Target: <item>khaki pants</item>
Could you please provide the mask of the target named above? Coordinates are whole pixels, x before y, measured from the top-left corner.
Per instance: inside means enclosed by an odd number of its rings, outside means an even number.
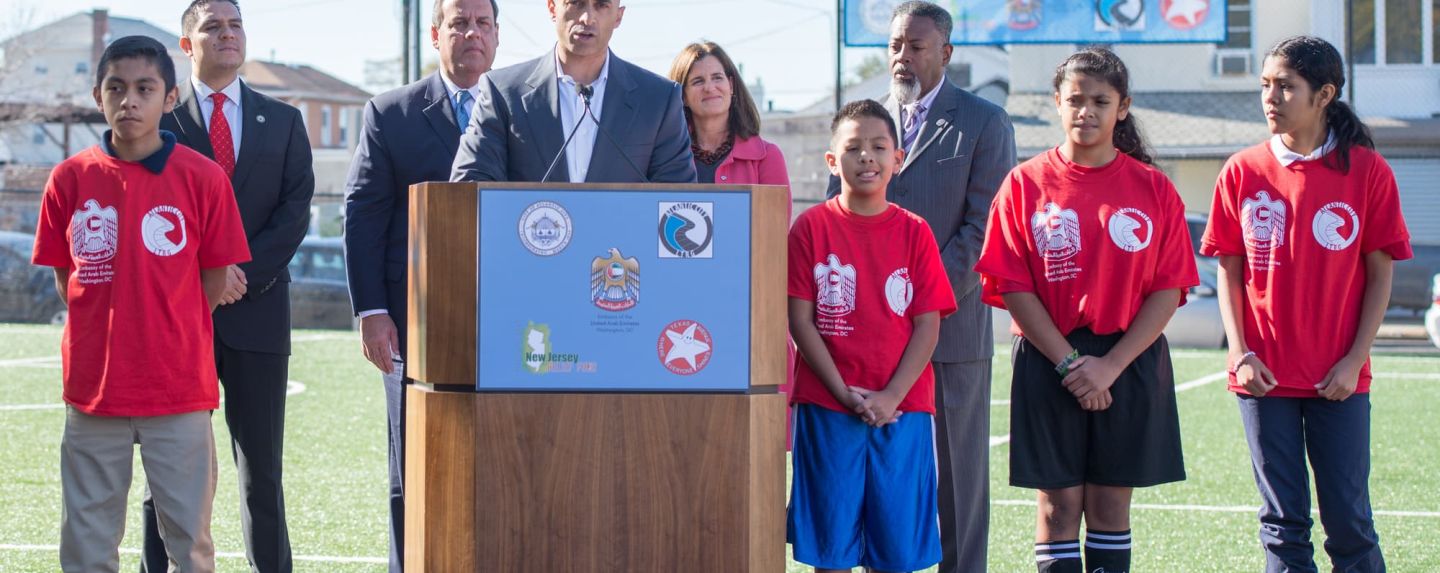
[[[215,570],[214,548],[210,532],[212,504],[216,485],[217,466],[210,411],[151,417],[117,417],[91,416],[67,406],[66,424],[61,446],[62,513],[60,559],[63,572],[117,572],[119,568],[119,545],[124,533],[127,498],[131,483],[134,446],[138,443],[149,489],[155,501],[160,533],[170,559],[171,571],[209,573]]]

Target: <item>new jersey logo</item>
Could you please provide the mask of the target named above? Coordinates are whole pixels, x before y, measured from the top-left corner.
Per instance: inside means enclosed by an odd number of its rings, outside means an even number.
[[[70,227],[72,255],[80,261],[94,264],[108,261],[115,256],[118,244],[118,215],[114,206],[102,207],[94,198],[86,201],[81,209],[77,209],[73,215]]]
[[[142,220],[142,239],[145,246],[150,252],[158,256],[167,257],[178,253],[185,248],[188,241],[184,216],[179,209],[168,205],[161,205],[155,207],[146,214]]]
[[[1257,251],[1268,251],[1285,243],[1287,205],[1280,199],[1272,199],[1267,191],[1259,191],[1255,196],[1242,202],[1240,217],[1243,235],[1247,246]]]
[[[891,273],[885,284],[885,293],[888,306],[897,316],[904,317],[913,299],[913,286],[907,267],[903,267]]]
[[[1324,205],[1316,214],[1312,223],[1312,231],[1317,242],[1327,249],[1334,251],[1341,251],[1353,244],[1360,234],[1360,224],[1356,213],[1351,206],[1344,202],[1336,201]]]
[[[1130,208],[1122,208],[1111,215],[1107,224],[1108,233],[1114,244],[1123,250],[1133,253],[1140,251],[1148,247],[1154,237],[1154,230],[1152,221],[1147,215],[1138,209]]]
[[[854,311],[856,299],[856,271],[853,265],[843,264],[835,254],[829,254],[826,263],[815,264],[813,274],[818,292],[816,310],[819,314],[830,316],[844,316]]]
[[[1081,250],[1081,241],[1079,219],[1074,209],[1061,209],[1056,203],[1046,203],[1045,208],[1035,213],[1031,219],[1033,237],[1040,256],[1044,259],[1054,261],[1069,259]]]

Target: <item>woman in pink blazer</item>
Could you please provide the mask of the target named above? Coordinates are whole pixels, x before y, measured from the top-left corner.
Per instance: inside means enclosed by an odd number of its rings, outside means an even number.
[[[787,195],[787,222],[789,218],[789,182],[785,159],[779,148],[759,137],[760,123],[759,112],[734,63],[718,45],[711,41],[687,45],[674,61],[668,77],[682,86],[684,106],[699,182],[707,184],[738,185],[753,184],[785,186]],[[779,389],[788,394],[793,383],[795,352],[792,341],[788,352],[787,377]]]
[[[709,184],[760,184],[790,187],[785,160],[779,148],[759,137],[760,119],[759,112],[733,62],[719,46],[711,42],[692,43],[684,48],[673,63],[669,77],[682,86],[684,105],[699,182]]]

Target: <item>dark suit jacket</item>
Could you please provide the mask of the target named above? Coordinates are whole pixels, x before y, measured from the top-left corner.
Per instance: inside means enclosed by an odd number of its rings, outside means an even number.
[[[946,81],[941,87],[899,174],[890,181],[886,199],[924,218],[932,228],[957,302],[957,312],[942,321],[940,337],[932,359],[937,362],[960,362],[987,359],[994,354],[989,307],[980,301],[979,278],[973,269],[983,245],[989,209],[999,185],[1015,164],[1013,125],[1003,109]],[[901,123],[899,105],[887,99],[886,106],[898,127]],[[839,179],[831,177],[829,196],[839,194]]]
[[[241,81],[242,135],[232,183],[253,260],[239,265],[247,276],[247,294],[238,302],[217,308],[213,317],[216,339],[231,348],[243,351],[290,354],[289,264],[308,229],[314,185],[311,147],[298,109],[255,91]],[[214,159],[208,131],[189,77],[179,82],[180,99],[173,111],[161,118],[160,129],[174,132],[179,142]]]
[[[406,346],[406,292],[408,213],[408,187],[415,183],[447,180],[461,133],[441,75],[437,72],[418,81],[374,97],[365,108],[361,135],[347,180],[345,251],[349,286],[354,312],[385,308],[394,320],[400,339],[400,353],[404,354]]]
[[[481,91],[471,123],[462,137],[450,176],[450,181],[540,181],[564,142],[566,126],[561,126],[554,52],[550,52],[540,58],[488,73],[481,78]],[[637,169],[644,171],[644,179],[651,182],[688,183],[697,181],[679,86],[672,82],[611,55],[599,127],[586,183],[629,183],[642,181]],[[562,158],[548,180],[569,182],[566,160]],[[623,159],[627,156],[635,169]]]

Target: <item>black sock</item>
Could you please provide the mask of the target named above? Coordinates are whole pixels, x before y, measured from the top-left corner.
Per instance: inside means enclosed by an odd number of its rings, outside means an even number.
[[[1130,530],[1116,531],[1104,531],[1087,528],[1084,551],[1087,570],[1093,573],[1129,573],[1131,557],[1132,538]]]
[[[1079,539],[1071,540],[1053,541],[1035,544],[1037,573],[1083,573],[1080,550]]]

